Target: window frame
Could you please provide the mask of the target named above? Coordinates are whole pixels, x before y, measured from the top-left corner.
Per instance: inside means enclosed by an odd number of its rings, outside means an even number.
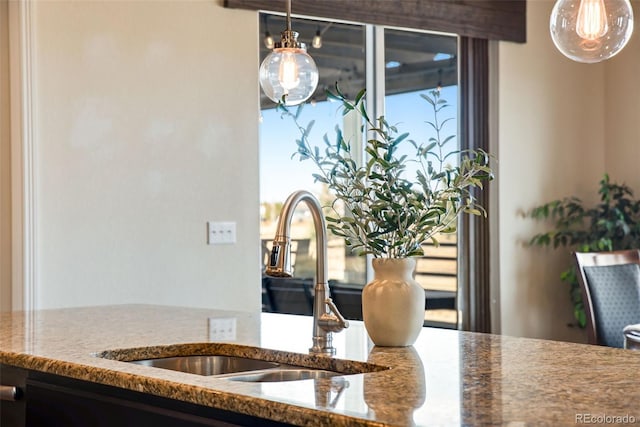
[[[478,332],[491,332],[491,291],[490,280],[491,252],[489,230],[490,224],[488,219],[491,215],[490,194],[490,186],[486,185],[482,190],[475,189],[473,194],[487,212],[487,218],[483,217],[464,215],[460,217],[458,231],[458,255],[457,259],[458,281],[456,302],[458,313],[458,322],[457,329]],[[480,149],[490,152],[489,125],[489,41],[485,39],[458,35],[458,64],[459,76],[458,80],[459,92],[458,131],[459,145],[461,149]],[[387,25],[362,24],[365,28],[366,70],[367,109],[374,118],[384,114],[385,81],[384,69],[384,28],[398,28]],[[371,263],[367,262],[366,278],[370,281],[373,276]],[[313,19],[325,19],[320,16]]]

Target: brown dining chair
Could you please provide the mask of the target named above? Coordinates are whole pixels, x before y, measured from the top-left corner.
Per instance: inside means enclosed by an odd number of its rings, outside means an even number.
[[[574,252],[574,259],[576,263],[578,280],[581,291],[587,323],[588,343],[622,348],[624,344],[623,330],[627,325],[640,323],[640,249],[606,252]]]

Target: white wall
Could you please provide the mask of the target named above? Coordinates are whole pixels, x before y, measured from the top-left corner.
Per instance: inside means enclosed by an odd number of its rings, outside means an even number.
[[[9,47],[8,0],[0,0],[0,311],[7,311],[11,309],[11,277],[12,273],[11,264],[11,164],[10,114],[9,105],[10,100],[9,93]]]
[[[501,332],[508,335],[550,338],[566,340],[584,340],[582,331],[566,327],[573,319],[567,285],[559,280],[559,274],[571,263],[569,251],[527,247],[527,242],[536,232],[546,231],[551,226],[524,217],[523,213],[540,204],[569,195],[576,195],[586,200],[594,200],[597,183],[605,170],[604,80],[605,76],[605,63],[590,65],[573,62],[561,55],[554,46],[549,35],[549,17],[554,1],[527,1],[527,44],[500,43],[499,55],[499,139],[498,168],[500,235],[500,280]]]
[[[257,13],[225,9],[219,3],[199,1],[146,2],[128,1],[42,1],[34,4],[35,98],[34,106],[37,156],[37,197],[38,267],[37,308],[42,308],[136,302],[236,309],[260,310],[260,281],[258,231],[258,152]],[[237,221],[237,245],[206,246],[206,222],[210,220]]]

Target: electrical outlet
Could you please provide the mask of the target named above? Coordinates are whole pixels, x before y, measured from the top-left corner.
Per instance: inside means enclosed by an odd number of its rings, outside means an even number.
[[[209,341],[232,341],[236,340],[236,318],[209,318]]]
[[[208,221],[207,224],[207,242],[209,245],[226,244],[232,244],[236,243],[236,222],[218,222]]]

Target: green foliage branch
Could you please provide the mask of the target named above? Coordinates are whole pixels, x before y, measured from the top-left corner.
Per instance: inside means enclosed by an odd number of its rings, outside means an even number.
[[[640,248],[640,200],[633,199],[633,192],[628,186],[611,182],[607,173],[599,183],[600,203],[588,209],[578,197],[567,197],[549,202],[531,210],[530,217],[541,220],[552,219],[554,226],[552,230],[537,234],[530,240],[530,245],[539,246],[566,247],[579,252],[589,252],[608,251]],[[575,319],[580,327],[586,327],[586,317],[574,263],[560,274],[560,279],[570,286],[570,296],[573,306]]]
[[[360,255],[371,254],[375,257],[400,258],[423,255],[422,244],[430,240],[438,246],[437,234],[456,232],[458,214],[486,215],[486,211],[476,201],[472,193],[474,187],[482,188],[483,181],[494,178],[489,163],[490,157],[484,150],[446,150],[445,146],[454,139],[455,135],[444,136],[445,128],[451,119],[440,120],[439,113],[449,106],[437,90],[420,96],[430,105],[434,120],[424,122],[435,132],[425,143],[417,143],[406,133],[401,134],[381,116],[375,120],[370,118],[365,107],[365,90],[360,91],[354,101],[349,101],[336,84],[335,92],[328,91],[326,96],[341,103],[343,116],[353,112],[363,119],[363,130],[367,136],[364,149],[368,157],[365,164],[359,166],[355,159],[359,157],[350,143],[345,140],[339,125],[335,128],[336,138],[332,142],[325,133],[323,150],[309,141],[314,120],[303,127],[299,121],[302,105],[293,113],[281,103],[277,106],[284,117],[291,117],[302,135],[297,141],[297,151],[292,155],[302,161],[311,159],[319,172],[313,174],[315,181],[326,184],[336,198],[330,207],[331,212],[327,217],[328,227],[333,234],[345,238],[347,246]],[[399,149],[404,144],[411,144],[415,156],[399,155]],[[418,162],[414,177],[408,177],[408,164]],[[342,216],[336,207],[340,201],[348,213]]]

